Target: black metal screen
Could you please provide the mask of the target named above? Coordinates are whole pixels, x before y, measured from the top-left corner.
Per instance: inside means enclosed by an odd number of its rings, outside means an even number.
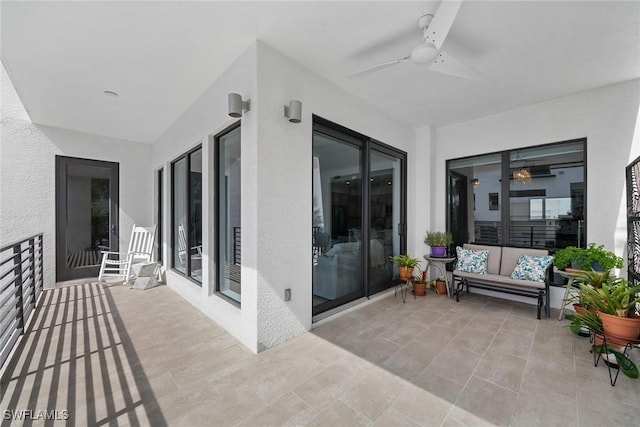
[[[628,256],[628,279],[636,285],[640,285],[640,156],[626,168],[627,186],[627,204]]]

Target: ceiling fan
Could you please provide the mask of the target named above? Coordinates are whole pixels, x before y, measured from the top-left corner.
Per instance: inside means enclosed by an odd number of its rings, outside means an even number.
[[[464,78],[474,79],[479,77],[479,73],[469,66],[457,60],[440,49],[451,27],[461,5],[461,1],[451,1],[443,0],[440,5],[435,15],[427,14],[420,17],[417,23],[425,42],[414,48],[411,54],[392,61],[368,67],[347,76],[348,77],[356,77],[401,63],[409,62],[419,65],[426,65],[429,70]]]

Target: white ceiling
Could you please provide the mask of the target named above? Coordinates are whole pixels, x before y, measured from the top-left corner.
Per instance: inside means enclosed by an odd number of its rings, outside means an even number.
[[[397,119],[415,126],[429,124],[439,126],[468,120],[594,88],[640,77],[640,1],[617,2],[605,1],[528,1],[465,1],[442,49],[483,73],[480,80],[466,80],[429,71],[425,67],[407,63],[351,79],[344,76],[362,68],[406,56],[421,40],[415,23],[422,14],[435,12],[439,2],[399,2],[395,1],[315,2],[21,2],[1,1],[2,60],[33,122],[134,141],[152,142],[257,38]],[[103,94],[106,89],[120,93],[116,99]]]

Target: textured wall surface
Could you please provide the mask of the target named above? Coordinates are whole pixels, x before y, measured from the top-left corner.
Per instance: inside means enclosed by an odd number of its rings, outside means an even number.
[[[164,167],[164,233],[163,251],[165,260],[170,260],[172,256],[170,245],[171,227],[171,178],[171,162],[185,152],[202,144],[203,164],[203,189],[202,193],[203,219],[203,281],[200,287],[182,275],[171,271],[168,262],[167,284],[184,298],[222,326],[252,351],[257,352],[257,304],[255,246],[248,243],[256,240],[255,217],[257,213],[255,190],[256,184],[255,164],[257,160],[255,151],[258,113],[255,106],[258,102],[256,86],[256,48],[255,43],[238,57],[227,71],[199,96],[194,102],[163,134],[153,145],[152,166],[155,170]],[[241,119],[242,157],[242,267],[241,271],[242,291],[242,303],[240,308],[215,294],[215,264],[212,258],[215,217],[215,203],[213,186],[213,137],[240,119],[228,117],[227,96],[231,92],[241,94],[244,99],[250,99],[251,106]]]
[[[162,136],[153,146],[153,168],[165,167],[165,236],[170,236],[170,161],[199,143],[203,145],[204,166],[203,211],[203,252],[204,264],[202,289],[177,273],[168,271],[168,284],[189,301],[219,323],[253,351],[260,351],[287,340],[311,328],[311,157],[312,114],[316,114],[410,152],[416,142],[414,133],[408,126],[395,122],[383,113],[333,85],[260,42],[256,42],[215,82],[187,110]],[[240,309],[215,294],[214,261],[211,257],[215,222],[213,180],[213,137],[235,121],[227,116],[227,95],[231,92],[240,93],[245,100],[250,98],[251,108],[242,118],[242,303]],[[292,99],[300,99],[303,103],[303,122],[296,125],[290,123],[283,117],[283,106]],[[168,239],[163,244],[165,260],[171,257]],[[284,302],[285,288],[292,288],[292,301]]]
[[[258,347],[263,348],[271,347],[311,328],[312,284],[311,230],[312,226],[312,114],[317,115],[408,152],[410,158],[414,154],[415,134],[410,127],[394,120],[382,112],[336,86],[263,43],[258,43],[258,162],[257,166],[258,184],[257,194],[259,213],[258,218]],[[292,125],[283,115],[283,106],[293,99],[300,100],[303,105],[302,123]],[[284,302],[284,292],[289,287],[292,292],[292,301]],[[410,184],[408,194],[415,192],[414,186]],[[413,242],[409,241],[409,251]]]
[[[52,286],[55,282],[55,157],[59,155],[109,161],[120,162],[120,231],[120,249],[126,251],[132,224],[152,224],[152,177],[150,163],[151,146],[33,124],[27,120],[15,105],[4,111],[5,95],[9,96],[12,92],[9,79],[2,78],[2,100],[3,108],[0,151],[0,241],[2,245],[43,232],[44,242],[45,286]]]

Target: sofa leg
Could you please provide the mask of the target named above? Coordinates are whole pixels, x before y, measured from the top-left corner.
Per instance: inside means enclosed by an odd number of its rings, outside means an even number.
[[[537,310],[537,319],[541,319],[541,309],[543,305],[543,300],[542,295],[539,295],[538,297]]]
[[[460,281],[457,283],[456,290],[456,302],[459,302],[459,299],[460,293],[462,289],[463,285],[462,286],[462,281]]]
[[[547,317],[550,317],[550,292],[545,292],[545,313]]]

